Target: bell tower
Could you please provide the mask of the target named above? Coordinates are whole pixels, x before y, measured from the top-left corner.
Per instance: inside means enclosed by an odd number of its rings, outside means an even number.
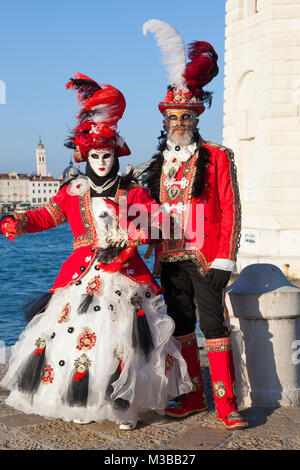
[[[40,138],[36,151],[36,172],[37,176],[47,176],[46,159],[46,154],[44,146]]]
[[[225,74],[223,144],[234,150],[242,204],[242,231],[238,262],[239,271],[249,264],[256,263],[269,263],[277,265],[288,276],[300,278],[300,156],[299,152],[300,144],[300,3],[295,0],[226,0]]]

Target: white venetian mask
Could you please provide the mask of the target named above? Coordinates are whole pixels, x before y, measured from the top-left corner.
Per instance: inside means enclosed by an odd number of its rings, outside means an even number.
[[[93,149],[88,152],[88,159],[90,166],[97,176],[107,176],[111,170],[113,166],[115,158],[114,151],[112,148],[108,147],[107,148]]]

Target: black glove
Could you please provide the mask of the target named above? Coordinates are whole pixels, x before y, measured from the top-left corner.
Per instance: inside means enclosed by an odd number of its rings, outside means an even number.
[[[229,281],[231,275],[231,271],[227,271],[219,269],[211,268],[209,271],[207,278],[209,282],[211,287],[213,290],[218,291],[224,288],[225,288]]]

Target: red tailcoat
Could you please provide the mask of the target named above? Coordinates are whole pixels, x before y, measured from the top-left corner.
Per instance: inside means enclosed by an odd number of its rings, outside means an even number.
[[[210,142],[202,141],[202,145],[210,151],[210,158],[206,168],[204,189],[200,196],[196,198],[191,195],[196,173],[196,163],[198,156],[198,149],[186,162],[182,163],[174,179],[179,183],[168,186],[168,179],[164,172],[165,160],[162,167],[160,183],[160,203],[171,206],[178,205],[185,206],[186,230],[183,237],[174,240],[163,240],[162,244],[156,248],[155,275],[159,274],[160,262],[175,262],[190,259],[197,263],[199,271],[205,274],[211,267],[230,271],[234,271],[239,242],[241,223],[241,212],[238,185],[236,175],[233,153],[230,149]],[[198,230],[197,237],[189,236],[189,228],[194,225],[190,222],[195,215],[197,203],[200,208],[198,215],[202,221]],[[184,178],[186,181],[184,187],[179,184]]]
[[[82,278],[89,270],[96,256],[96,250],[98,243],[95,221],[92,214],[90,192],[89,190],[82,196],[68,194],[68,185],[64,185],[52,199],[52,201],[40,209],[28,211],[24,214],[15,214],[19,223],[18,235],[43,231],[57,226],[67,221],[69,222],[74,238],[74,251],[70,256],[63,264],[59,274],[55,281],[54,285],[50,292],[54,292],[56,289],[66,287]],[[156,292],[160,288],[136,249],[133,255],[124,265],[120,272],[134,281],[140,284],[151,284]],[[143,204],[143,208],[150,214],[152,202],[148,189],[136,186],[131,188],[127,191],[123,190],[118,190],[114,203],[118,204],[121,197],[127,197],[127,207],[137,204]],[[150,240],[144,240],[145,244]]]

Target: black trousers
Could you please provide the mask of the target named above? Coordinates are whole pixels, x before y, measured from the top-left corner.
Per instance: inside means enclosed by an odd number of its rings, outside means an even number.
[[[200,328],[206,339],[219,338],[224,337],[228,335],[228,331],[224,324],[224,313],[223,290],[216,292],[210,286],[210,281],[202,276],[197,270],[196,264],[192,261],[181,261],[177,262],[172,262],[162,263],[161,284],[165,288],[164,295],[165,301],[167,305],[169,315],[175,321],[175,327],[174,336],[181,336],[191,333],[195,331],[197,319],[196,312],[196,303],[198,308],[200,324]]]

